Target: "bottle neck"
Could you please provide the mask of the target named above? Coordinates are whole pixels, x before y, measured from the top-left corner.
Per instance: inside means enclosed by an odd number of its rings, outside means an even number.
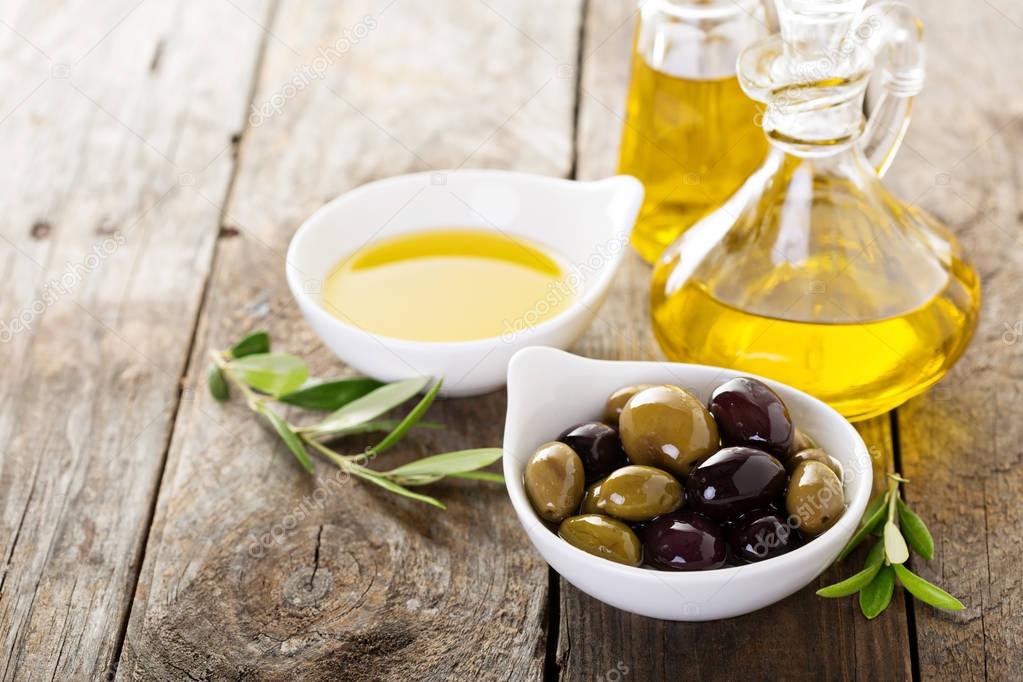
[[[856,143],[864,132],[866,121],[863,111],[863,93],[837,101],[829,101],[825,98],[819,98],[819,88],[815,88],[818,97],[812,101],[801,102],[796,94],[790,101],[783,93],[769,104],[764,115],[762,127],[771,144],[789,154],[811,158],[834,155],[850,148]]]

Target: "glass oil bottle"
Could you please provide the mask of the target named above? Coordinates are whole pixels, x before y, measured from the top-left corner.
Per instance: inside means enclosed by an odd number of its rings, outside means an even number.
[[[777,0],[781,34],[751,46],[739,58],[739,72],[743,90],[767,106],[763,127],[772,149],[765,162],[722,207],[699,222],[667,250],[652,275],[651,300],[654,333],[668,358],[734,368],[784,381],[824,400],[853,421],[888,411],[937,382],[963,353],[976,325],[980,302],[980,281],[950,233],[927,213],[892,196],[880,182],[907,128],[912,98],[923,85],[923,52],[919,23],[902,4],[884,1],[863,8],[863,1]],[[884,94],[865,122],[863,96],[874,69],[879,67]]]
[[[755,103],[741,90],[734,68],[740,50],[769,33],[761,0],[647,0],[641,4],[641,16],[635,36],[630,83],[620,151],[619,172],[637,177],[645,184],[646,196],[631,242],[645,259],[652,263],[673,240],[705,214],[721,205],[763,161],[768,146],[757,124],[758,111]]]

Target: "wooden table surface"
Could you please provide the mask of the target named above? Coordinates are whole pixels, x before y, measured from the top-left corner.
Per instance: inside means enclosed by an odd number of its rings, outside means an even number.
[[[88,2],[13,0],[0,6],[0,187],[0,260],[5,282],[0,299],[0,679],[633,679],[1021,679],[1023,672],[1023,564],[1019,543],[1023,512],[1023,308],[1023,69],[1023,4],[1010,0],[917,2],[929,34],[929,80],[906,144],[886,181],[901,196],[933,212],[956,231],[983,277],[985,310],[966,357],[939,386],[894,413],[861,425],[879,470],[896,467],[912,480],[907,496],[935,532],[937,558],[912,568],[961,597],[968,608],[954,615],[911,604],[898,592],[892,609],[870,623],[851,600],[821,600],[812,591],[850,571],[835,567],[796,596],[750,616],[709,624],[659,622],[625,614],[592,600],[552,574],[527,543],[499,486],[464,482],[433,487],[450,505],[444,513],[352,482],[338,487],[328,465],[309,478],[241,406],[215,404],[203,388],[204,355],[254,328],[268,328],[281,348],[311,357],[315,374],[345,372],[304,325],[283,281],[285,247],[301,219],[341,192],[377,178],[430,169],[497,167],[592,180],[614,172],[635,6],[630,0],[141,0]],[[645,311],[649,269],[633,255],[578,353],[615,358],[658,358]],[[412,437],[385,457],[392,462],[446,449],[500,444],[505,396],[500,391],[482,398],[440,401],[430,414],[449,428]]]

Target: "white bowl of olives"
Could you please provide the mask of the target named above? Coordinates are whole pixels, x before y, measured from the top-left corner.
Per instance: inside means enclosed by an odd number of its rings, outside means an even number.
[[[854,532],[868,502],[872,484],[871,457],[860,435],[840,414],[817,399],[783,384],[721,368],[673,363],[593,360],[543,346],[518,351],[508,368],[508,406],[504,438],[504,477],[517,516],[538,551],[566,580],[593,597],[623,610],[660,619],[687,621],[715,620],[749,613],[780,600],[809,584],[834,561]]]

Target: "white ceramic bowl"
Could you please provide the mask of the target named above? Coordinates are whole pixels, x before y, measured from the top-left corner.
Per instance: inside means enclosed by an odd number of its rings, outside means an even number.
[[[636,383],[670,383],[689,389],[704,402],[717,385],[734,376],[750,376],[730,370],[706,366],[653,362],[624,362],[587,359],[551,348],[524,348],[511,360],[508,372],[508,406],[504,440],[504,477],[513,506],[529,538],[546,561],[568,581],[591,596],[620,609],[655,618],[684,621],[700,621],[726,618],[748,613],[778,601],[807,585],[833,562],[854,531],[869,499],[872,482],[871,458],[858,432],[832,408],[799,390],[763,378],[785,401],[795,422],[843,465],[847,510],[836,525],[817,538],[790,553],[755,564],[696,572],[668,572],[622,565],[590,555],[568,544],[547,528],[531,508],[522,481],[525,464],[536,448],[577,422],[600,419],[606,397],[617,388]]]
[[[288,284],[308,323],[328,347],[342,360],[369,376],[388,382],[425,374],[445,378],[443,396],[475,395],[496,389],[504,385],[508,361],[517,350],[532,344],[566,348],[586,330],[605,298],[625,251],[643,196],[643,186],[634,177],[620,176],[596,182],[579,182],[515,172],[487,170],[459,170],[398,176],[364,185],[327,203],[300,226],[287,249],[286,270]],[[545,322],[491,338],[459,342],[418,342],[371,334],[328,313],[321,305],[322,282],[340,260],[370,242],[421,229],[471,227],[519,236],[547,247],[566,262],[569,281],[575,291],[573,301],[563,312]]]

